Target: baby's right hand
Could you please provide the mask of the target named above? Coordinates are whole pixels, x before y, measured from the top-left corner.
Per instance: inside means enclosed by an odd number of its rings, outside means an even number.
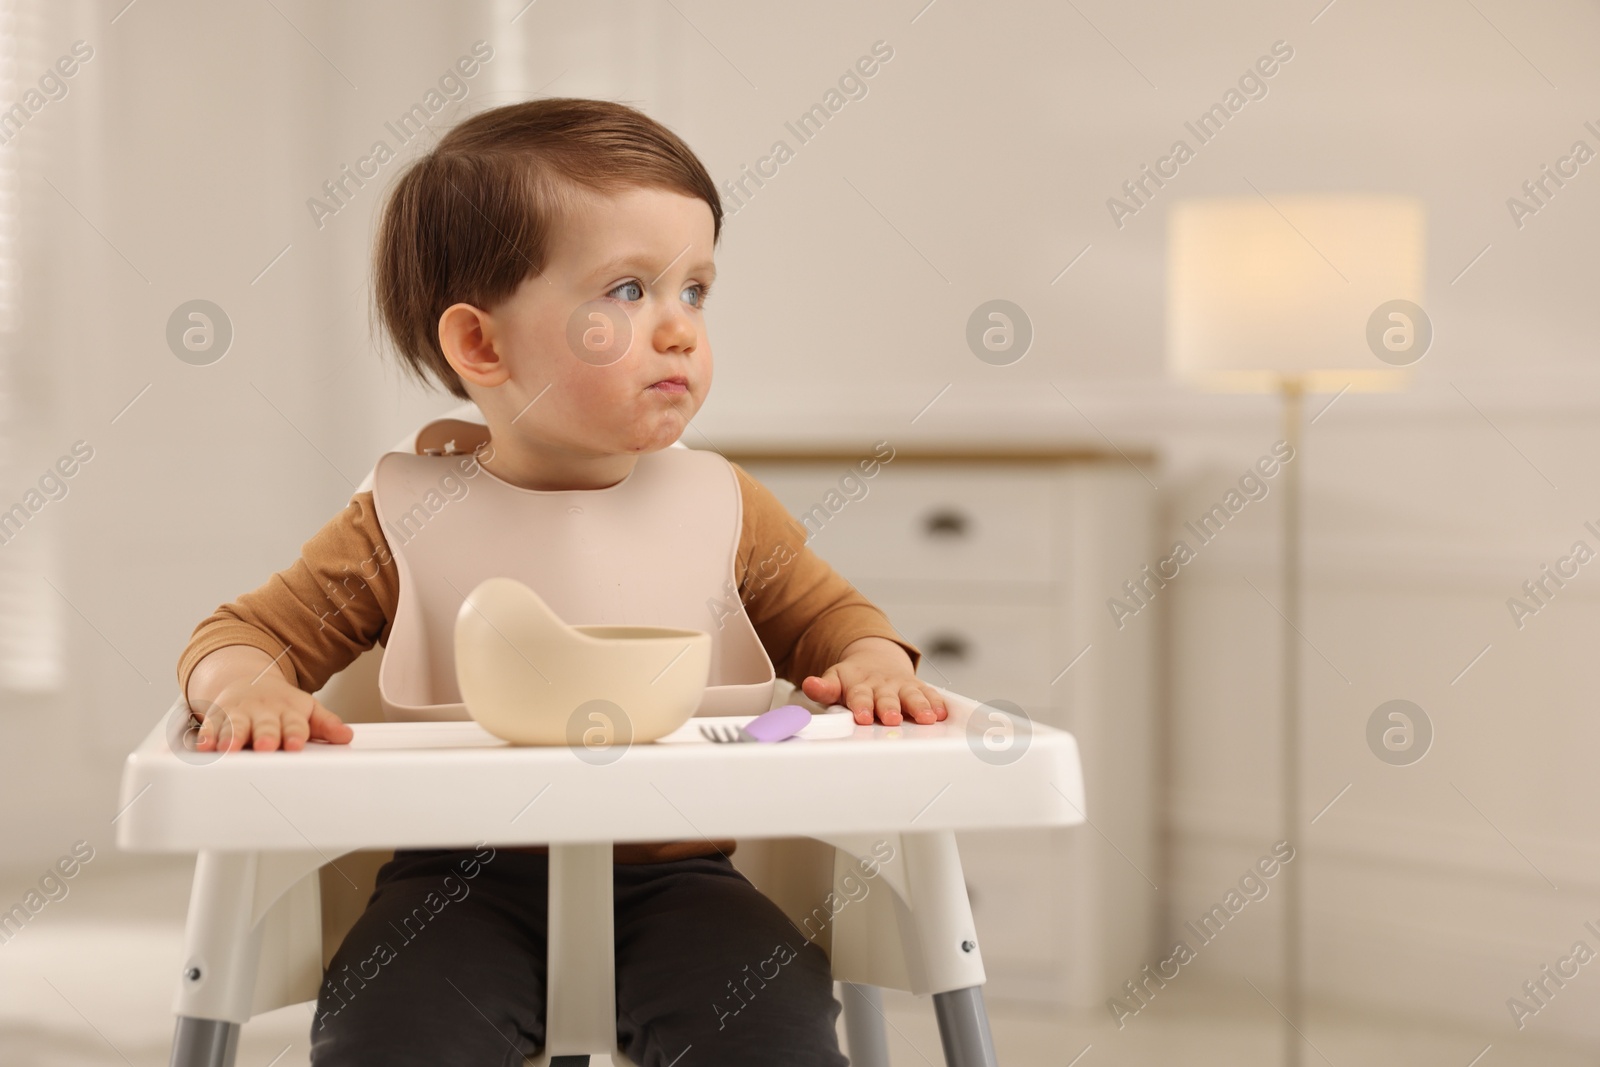
[[[198,751],[239,751],[249,743],[257,751],[300,750],[311,738],[341,744],[350,742],[354,735],[350,727],[308,693],[291,684],[275,670],[264,673],[254,681],[235,681],[219,691],[215,701],[192,709],[204,713],[195,746]]]

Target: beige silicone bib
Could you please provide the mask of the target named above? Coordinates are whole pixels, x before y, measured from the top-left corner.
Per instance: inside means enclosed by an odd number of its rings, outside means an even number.
[[[511,578],[527,586],[567,626],[653,626],[705,632],[711,636],[709,668],[697,715],[755,715],[768,710],[776,682],[773,666],[738,599],[734,567],[742,519],[742,500],[733,466],[715,452],[669,448],[640,456],[631,474],[615,485],[599,490],[542,491],[517,488],[489,473],[467,456],[385,453],[374,470],[373,502],[399,573],[399,606],[388,632],[379,678],[379,696],[388,720],[469,719],[457,681],[454,646],[457,619],[468,595],[488,578]],[[541,672],[593,672],[595,663],[583,656],[561,655],[558,647],[538,665]]]

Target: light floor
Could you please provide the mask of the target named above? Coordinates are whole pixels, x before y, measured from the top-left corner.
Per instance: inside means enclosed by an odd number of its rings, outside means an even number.
[[[182,919],[187,900],[189,867],[167,863],[98,870],[101,877],[75,879],[67,898],[47,905],[20,934],[0,947],[0,1063],[8,1067],[160,1066],[166,1064],[171,1034],[171,993],[181,954]],[[1163,992],[1163,999],[1118,1031],[1107,1014],[1064,1020],[1036,1010],[992,1002],[989,1013],[1001,1064],[1008,1067],[1126,1067],[1173,1064],[1188,1067],[1279,1067],[1282,1063],[1281,1021],[1250,991],[1213,988],[1198,982]],[[1475,1067],[1586,1067],[1600,1060],[1595,1051],[1480,1035],[1446,1024],[1380,1017],[1312,1007],[1304,1031],[1314,1047],[1303,1048],[1303,1064],[1353,1067],[1467,1067],[1494,1041]],[[311,1006],[302,1004],[259,1017],[243,1029],[238,1067],[299,1067],[306,1064]],[[886,996],[891,1058],[896,1067],[943,1064],[930,999],[892,993]],[[25,887],[0,884],[0,900],[17,900]]]

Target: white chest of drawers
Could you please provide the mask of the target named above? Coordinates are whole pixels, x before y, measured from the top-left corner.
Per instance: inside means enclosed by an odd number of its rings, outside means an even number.
[[[809,546],[884,610],[900,633],[924,652],[919,677],[980,700],[1016,704],[1031,718],[1072,731],[1082,749],[1090,825],[1058,830],[1012,830],[958,835],[992,996],[1095,1011],[1155,956],[1159,916],[1156,807],[1155,630],[1148,616],[1118,630],[1105,604],[1155,553],[1155,492],[1127,459],[1061,452],[935,453],[900,448],[868,479],[856,465],[873,453],[729,453],[807,525]]]

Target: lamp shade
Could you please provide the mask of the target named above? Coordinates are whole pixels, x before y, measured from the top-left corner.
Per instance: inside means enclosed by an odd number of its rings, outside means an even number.
[[[1167,359],[1172,375],[1203,387],[1236,391],[1273,390],[1292,380],[1308,391],[1399,389],[1411,376],[1407,354],[1392,349],[1407,342],[1418,359],[1431,339],[1431,325],[1398,301],[1421,304],[1424,269],[1424,207],[1414,198],[1391,195],[1286,195],[1191,199],[1173,203],[1168,221]]]

